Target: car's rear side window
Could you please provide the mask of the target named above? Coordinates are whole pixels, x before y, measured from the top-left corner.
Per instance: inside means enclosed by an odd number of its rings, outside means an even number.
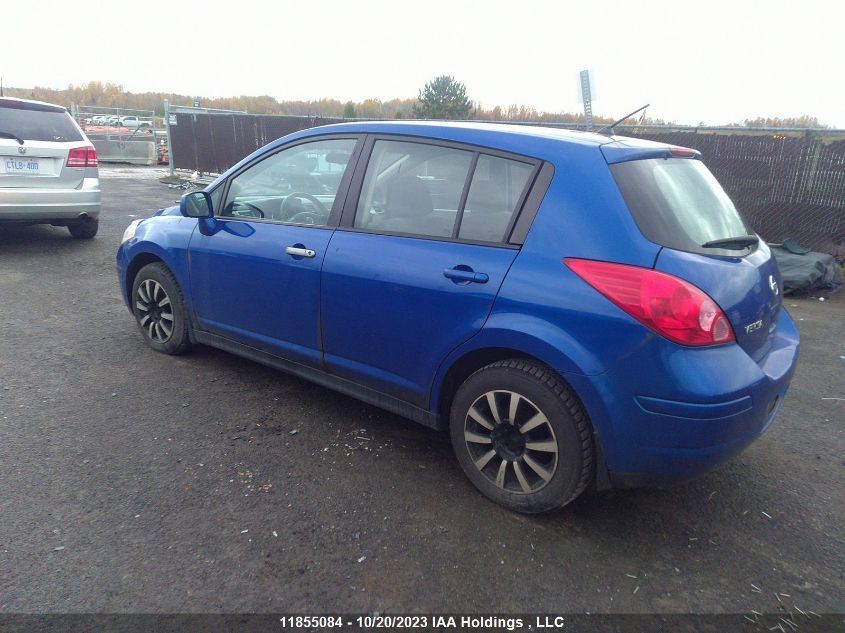
[[[434,237],[451,237],[474,152],[444,146],[410,142],[384,141],[376,142],[369,162],[354,223],[356,228]]]
[[[462,239],[477,241],[499,242],[503,240],[508,226],[534,169],[533,165],[503,158],[481,154],[478,159],[462,216],[458,236]]]
[[[684,251],[717,254],[711,249],[701,247],[711,241],[748,235],[750,231],[731,200],[713,175],[700,160],[681,158],[635,160],[611,165],[611,171],[640,230],[647,239],[662,246]]]
[[[82,135],[67,112],[2,106],[0,110],[0,131],[13,134],[24,140],[59,142],[76,142],[84,140]]]
[[[354,220],[354,228],[389,233],[395,233],[479,242],[498,243],[505,241],[515,213],[521,208],[525,193],[537,168],[535,163],[446,145],[387,140],[376,140],[370,156]]]

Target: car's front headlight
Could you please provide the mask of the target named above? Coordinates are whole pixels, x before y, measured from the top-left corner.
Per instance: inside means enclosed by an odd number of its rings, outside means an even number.
[[[137,227],[142,220],[140,219],[136,219],[130,223],[128,227],[124,231],[121,243],[125,242],[130,239],[134,237]]]

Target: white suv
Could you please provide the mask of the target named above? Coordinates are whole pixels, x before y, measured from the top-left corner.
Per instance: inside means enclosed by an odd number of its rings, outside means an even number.
[[[0,99],[0,223],[51,224],[55,226],[66,226],[73,237],[85,239],[93,237],[97,234],[101,200],[99,182],[97,153],[91,142],[64,107],[40,102],[4,97]]]

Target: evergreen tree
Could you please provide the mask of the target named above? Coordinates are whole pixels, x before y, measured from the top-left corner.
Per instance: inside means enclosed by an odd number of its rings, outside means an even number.
[[[442,75],[427,83],[419,93],[419,99],[413,110],[414,117],[424,119],[465,119],[469,118],[472,105],[466,93],[466,88],[464,84],[447,75]]]

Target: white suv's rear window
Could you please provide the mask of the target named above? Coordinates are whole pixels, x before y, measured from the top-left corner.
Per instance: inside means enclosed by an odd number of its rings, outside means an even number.
[[[709,170],[699,160],[681,158],[635,160],[611,165],[611,171],[640,230],[647,239],[660,245],[679,250],[715,254],[713,248],[702,248],[708,242],[741,236],[753,235],[729,197]]]
[[[60,111],[10,106],[3,103],[0,107],[0,132],[12,134],[24,140],[59,142],[75,142],[84,140],[69,114],[65,111]]]

